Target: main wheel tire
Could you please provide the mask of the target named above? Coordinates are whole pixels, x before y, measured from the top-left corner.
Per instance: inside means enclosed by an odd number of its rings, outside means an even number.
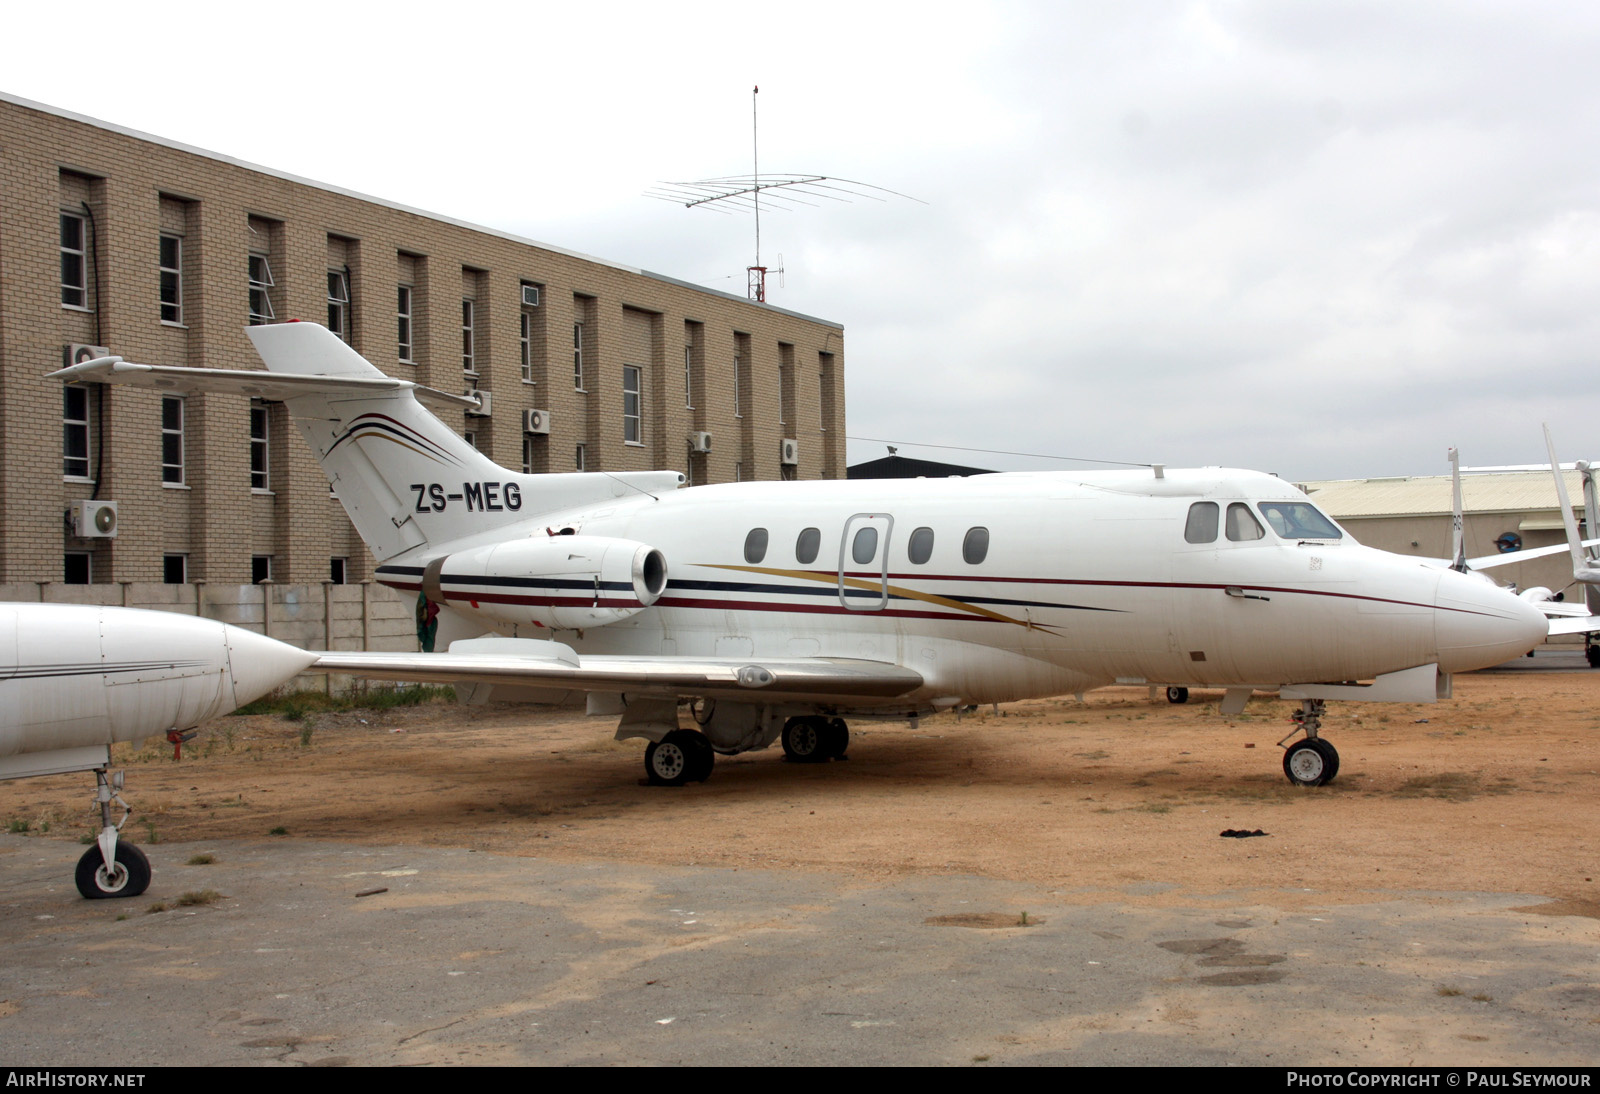
[[[849,743],[849,729],[845,721],[836,717],[827,722],[825,736],[826,754],[829,758],[837,760],[844,759]]]
[[[1592,668],[1600,668],[1600,645],[1588,645],[1585,650],[1587,663]]]
[[[677,733],[669,733],[662,741],[650,743],[647,747],[644,759],[648,780],[652,785],[673,786],[683,786],[689,779],[692,763],[690,747],[677,737]]]
[[[1181,687],[1171,686],[1166,689],[1166,697],[1170,704],[1183,704],[1188,702],[1189,694],[1187,687]]]
[[[680,731],[689,749],[690,765],[687,781],[694,782],[704,782],[709,779],[715,764],[715,751],[709,739],[702,733],[691,731]]]
[[[816,717],[798,717],[787,720],[782,732],[782,745],[786,758],[792,762],[805,763],[816,763],[828,759],[826,746],[827,724],[823,719]]]
[[[1284,774],[1296,785],[1311,787],[1323,785],[1331,777],[1329,756],[1320,739],[1303,739],[1296,742],[1286,750],[1283,762]]]
[[[151,879],[151,868],[147,857],[137,845],[118,840],[114,856],[115,870],[107,870],[102,853],[98,845],[91,847],[78,861],[75,876],[76,885],[83,897],[89,899],[123,898],[139,896],[145,892]]]

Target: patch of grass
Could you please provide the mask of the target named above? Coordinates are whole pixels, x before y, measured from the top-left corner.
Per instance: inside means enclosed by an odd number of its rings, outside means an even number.
[[[177,898],[176,903],[179,907],[200,906],[208,905],[222,899],[222,895],[211,888],[197,891],[186,891]]]
[[[154,821],[149,819],[143,819],[142,822],[145,826],[147,830],[147,838],[146,842],[152,845],[159,844],[161,841],[155,825]]]
[[[215,862],[215,856],[209,853],[200,853],[192,856],[187,860],[186,865],[194,866],[211,864]]]
[[[1484,1003],[1493,1002],[1493,997],[1485,993],[1478,993],[1471,997],[1473,1001]]]
[[[8,823],[8,831],[13,834],[24,834],[30,830],[30,822],[25,819],[19,818],[12,818]]]
[[[1436,994],[1442,997],[1457,997],[1463,994],[1462,990],[1456,987],[1447,985],[1436,988]]]
[[[315,723],[315,717],[306,717],[303,721],[300,731],[299,738],[299,743],[302,748],[306,748],[310,746]]]
[[[275,836],[286,836],[288,832],[287,828],[283,826],[276,826],[269,830],[268,835]]]
[[[168,904],[158,902],[147,907],[145,914],[157,914],[168,910]]]
[[[272,694],[236,710],[235,715],[278,715],[290,721],[299,722],[316,713],[361,710],[381,710],[455,700],[454,688],[449,686],[418,685],[414,686],[385,686],[351,690],[343,694],[330,696],[321,691],[307,690]],[[233,742],[231,731],[224,729],[231,749]]]
[[[1399,797],[1430,797],[1459,802],[1469,800],[1481,791],[1479,776],[1464,772],[1442,772],[1436,774],[1414,777],[1406,780],[1396,792]]]

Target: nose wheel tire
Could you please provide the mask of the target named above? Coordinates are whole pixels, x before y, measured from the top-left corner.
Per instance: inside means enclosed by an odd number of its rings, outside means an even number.
[[[648,780],[652,785],[681,786],[688,782],[703,782],[710,776],[714,763],[714,750],[705,735],[695,731],[677,730],[665,735],[661,741],[648,744],[645,755],[645,766]]]
[[[1339,768],[1339,756],[1333,745],[1322,738],[1299,740],[1286,750],[1283,763],[1285,775],[1296,785],[1311,787],[1323,785],[1331,781],[1337,775]]]
[[[1166,688],[1166,697],[1170,704],[1183,704],[1188,702],[1189,694],[1187,687],[1179,687],[1174,686]]]
[[[138,896],[145,892],[151,880],[151,869],[147,856],[135,845],[119,841],[115,848],[114,869],[107,869],[100,846],[91,847],[80,859],[76,867],[75,879],[78,890],[87,899],[123,898]]]

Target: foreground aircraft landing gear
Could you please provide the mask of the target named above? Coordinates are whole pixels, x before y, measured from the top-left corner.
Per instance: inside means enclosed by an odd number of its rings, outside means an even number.
[[[646,748],[645,765],[649,782],[654,785],[681,786],[688,782],[704,782],[710,775],[714,765],[715,753],[709,740],[699,731],[677,730],[668,733],[658,742],[652,742]]]
[[[817,763],[844,758],[849,740],[848,726],[841,718],[828,719],[818,716],[793,717],[787,720],[782,731],[782,746],[787,760],[799,763]]]
[[[1294,714],[1293,720],[1298,730],[1304,730],[1306,737],[1289,746],[1284,754],[1283,769],[1290,781],[1301,786],[1320,786],[1332,781],[1339,771],[1339,756],[1333,745],[1318,736],[1324,701],[1302,700],[1302,709]]]
[[[1189,697],[1189,693],[1186,687],[1170,686],[1166,688],[1166,697],[1170,704],[1182,704],[1187,703]]]
[[[118,832],[130,813],[118,793],[122,785],[122,772],[111,777],[104,767],[95,770],[97,784],[96,799],[101,814],[102,828],[95,844],[79,860],[75,874],[76,886],[85,899],[135,897],[145,892],[151,880],[151,868],[147,857],[136,845],[119,841]],[[111,804],[114,800],[125,809],[121,823],[113,824],[111,820]]]

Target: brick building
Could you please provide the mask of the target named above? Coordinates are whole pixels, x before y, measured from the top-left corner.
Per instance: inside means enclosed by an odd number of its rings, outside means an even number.
[[[125,388],[64,390],[44,374],[102,347],[131,361],[219,368],[260,368],[243,331],[247,324],[300,318],[326,322],[386,373],[437,388],[488,392],[488,414],[446,418],[498,463],[528,471],[676,469],[696,484],[756,478],[844,476],[843,347],[839,325],[247,164],[13,97],[0,97],[0,582],[141,583],[352,582],[368,578],[371,560],[281,406],[216,395],[171,396]],[[73,501],[116,501],[116,535],[99,537],[69,519]]]

